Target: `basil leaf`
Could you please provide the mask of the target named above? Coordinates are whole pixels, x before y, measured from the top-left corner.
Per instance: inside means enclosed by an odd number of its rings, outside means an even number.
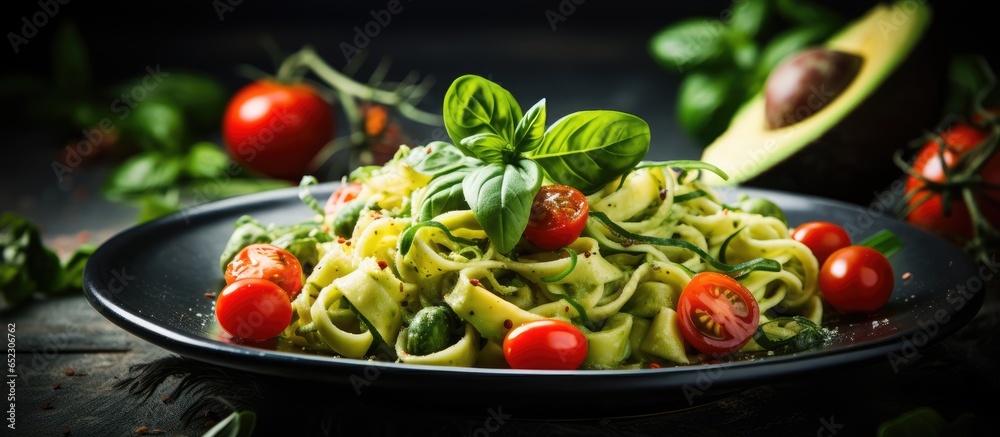
[[[734,9],[730,18],[729,25],[749,37],[755,37],[771,16],[771,0],[750,0],[741,2],[734,2]]]
[[[269,243],[271,239],[266,229],[255,220],[248,216],[243,216],[237,222],[237,227],[227,242],[223,252],[220,257],[220,265],[223,272],[225,272],[227,266],[232,260],[242,249],[251,244],[260,243]]]
[[[472,153],[459,145],[464,138],[481,133],[492,133],[506,139],[512,139],[516,122],[522,118],[522,112],[517,102],[509,91],[486,79],[475,75],[465,75],[456,79],[446,92],[443,109],[443,117],[446,129],[454,144],[468,156]]]
[[[428,185],[421,203],[417,220],[419,222],[427,221],[444,212],[470,208],[466,202],[463,190],[463,182],[472,172],[472,168],[465,168],[434,178]]]
[[[509,148],[509,141],[498,135],[491,133],[483,133],[466,137],[460,143],[475,156],[485,162],[494,163],[504,163],[504,158],[503,151]]]
[[[188,153],[185,162],[185,170],[188,175],[194,178],[214,178],[225,174],[230,163],[229,157],[216,145],[210,142],[200,142],[193,145],[191,149]]]
[[[546,132],[540,147],[530,152],[528,156],[539,164],[554,182],[575,187],[587,195],[595,192],[640,162],[648,151],[650,139],[649,126],[642,119],[630,114],[613,111],[584,111],[570,114],[555,122]]]
[[[112,199],[117,199],[127,195],[138,194],[148,191],[172,187],[178,179],[184,163],[183,158],[152,152],[135,155],[117,167],[106,180],[102,190],[105,196]]]
[[[733,61],[730,55],[732,48],[728,40],[729,29],[719,20],[707,18],[691,18],[673,24],[657,33],[650,41],[650,50],[653,58],[666,68],[675,69],[682,73],[685,69],[697,68],[703,65],[711,65],[722,64]]]
[[[39,229],[28,220],[12,213],[4,213],[0,218],[0,291],[8,305],[12,306],[28,298],[36,291],[57,291],[61,269],[61,264],[57,255],[43,244]]]
[[[350,238],[352,236],[362,211],[366,205],[365,199],[354,199],[341,207],[336,213],[332,221],[333,227],[332,231],[335,235],[346,238]]]
[[[533,200],[541,185],[541,171],[537,163],[528,159],[522,159],[513,164],[505,164],[490,163],[473,171],[463,182],[463,193],[475,216],[494,245],[500,253],[509,253],[514,249],[527,225],[530,210]]]
[[[528,152],[535,149],[541,145],[545,132],[546,106],[546,100],[543,98],[528,110],[520,120],[515,128],[513,142],[514,147],[516,151],[521,153]]]
[[[707,72],[699,71],[686,76],[681,83],[678,91],[677,106],[678,121],[685,133],[703,147],[709,144],[726,130],[732,117],[739,108],[744,96],[743,87],[740,80],[740,73],[732,70],[722,70]]]
[[[413,149],[404,159],[404,162],[419,173],[427,175],[436,175],[445,173],[462,165],[464,157],[463,153],[454,145],[441,141],[433,141],[425,146]]]
[[[121,123],[121,137],[123,142],[136,146],[145,151],[160,152],[176,155],[182,154],[186,148],[187,127],[182,109],[169,101],[147,98],[130,113]]]
[[[839,27],[844,19],[839,14],[830,9],[812,1],[800,0],[775,0],[776,10],[781,17],[793,23],[812,25],[829,25]]]

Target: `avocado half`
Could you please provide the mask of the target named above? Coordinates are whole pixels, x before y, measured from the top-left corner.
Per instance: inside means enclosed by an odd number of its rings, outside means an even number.
[[[912,0],[878,5],[835,35],[823,45],[827,48],[854,54],[863,58],[862,65],[851,83],[834,99],[810,116],[794,124],[773,130],[766,127],[764,91],[751,99],[738,110],[727,129],[703,151],[702,160],[722,168],[730,177],[726,182],[711,173],[703,177],[712,185],[745,185],[810,194],[866,205],[876,192],[884,189],[901,174],[892,159],[892,155],[938,123],[945,98],[947,65],[945,52],[931,33],[932,14],[929,6]]]

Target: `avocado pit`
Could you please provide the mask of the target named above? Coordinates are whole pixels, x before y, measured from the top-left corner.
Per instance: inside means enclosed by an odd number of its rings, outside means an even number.
[[[809,48],[789,57],[780,63],[770,74],[765,84],[765,117],[768,129],[777,129],[792,125],[810,117],[837,98],[852,82],[857,75],[864,59],[854,54],[823,48]]]

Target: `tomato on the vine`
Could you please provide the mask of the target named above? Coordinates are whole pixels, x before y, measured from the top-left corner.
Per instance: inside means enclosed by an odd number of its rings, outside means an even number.
[[[578,190],[570,186],[554,184],[542,186],[533,200],[529,216],[527,227],[524,232],[525,237],[534,244],[546,250],[557,250],[570,244],[577,239],[585,227],[589,214],[589,205],[585,196]]]
[[[337,213],[343,205],[357,198],[364,186],[358,182],[350,182],[336,189],[328,199],[324,207],[324,213],[329,216]]]
[[[513,369],[570,370],[576,369],[583,363],[588,351],[588,343],[582,331],[571,323],[567,321],[556,319],[543,319],[526,323],[510,330],[505,337],[503,344],[503,352],[507,362]]]
[[[300,263],[295,256],[286,250],[270,244],[252,244],[241,250],[227,266],[224,276],[227,284],[231,284],[240,279],[253,278],[265,279],[278,285],[286,294],[289,300],[294,299],[301,290],[303,272]]]
[[[224,142],[231,157],[237,162],[251,170],[269,177],[297,181],[309,171],[309,165],[323,147],[333,139],[335,120],[331,105],[324,100],[312,86],[302,83],[285,84],[267,78],[252,83],[239,90],[230,100],[224,115],[222,130]]]
[[[906,192],[912,194],[908,201],[909,212],[905,218],[907,222],[939,234],[954,241],[965,242],[973,237],[973,221],[960,189],[954,188],[938,188],[929,185],[919,178],[910,175],[906,182]],[[940,135],[945,144],[943,151],[936,140],[928,141],[919,151],[913,163],[913,170],[931,183],[945,183],[947,178],[946,173],[955,174],[968,170],[958,165],[960,160],[986,141],[991,134],[987,131],[960,121]],[[976,174],[981,180],[981,186],[972,188],[976,205],[987,222],[994,226],[1000,226],[1000,153],[994,153]],[[943,190],[950,190],[950,211],[946,214]]]
[[[267,340],[280,334],[291,323],[292,307],[286,293],[276,284],[268,280],[256,278],[239,279],[228,285],[222,290],[216,303],[216,317],[221,327],[228,333],[236,338],[257,341]]]
[[[681,293],[678,299],[677,307],[678,319],[682,333],[687,342],[700,352],[715,356],[725,355],[736,351],[748,343],[757,329],[759,322],[759,307],[755,298],[745,286],[729,276],[714,272],[702,272],[695,275]]]
[[[877,250],[870,247],[854,245],[834,252],[821,267],[819,278],[819,286],[824,300],[842,313],[861,313],[877,311],[890,300],[894,285],[894,277],[891,265],[885,256]]]
[[[835,251],[851,245],[851,241],[849,236],[843,228],[835,224],[827,222],[816,221],[805,223],[795,228],[791,234],[791,238],[804,244],[811,250],[818,261],[819,265],[823,265],[824,261]]]

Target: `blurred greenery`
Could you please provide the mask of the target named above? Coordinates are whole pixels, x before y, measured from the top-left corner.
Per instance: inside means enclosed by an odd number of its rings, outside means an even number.
[[[839,29],[845,21],[842,17],[826,8],[807,0],[735,0],[730,8],[720,12],[719,17],[699,17],[687,18],[668,25],[651,38],[649,48],[651,56],[667,71],[683,76],[677,101],[678,122],[685,133],[702,146],[707,146],[727,128],[732,117],[742,104],[761,90],[771,70],[784,58],[808,46],[822,42]]]

